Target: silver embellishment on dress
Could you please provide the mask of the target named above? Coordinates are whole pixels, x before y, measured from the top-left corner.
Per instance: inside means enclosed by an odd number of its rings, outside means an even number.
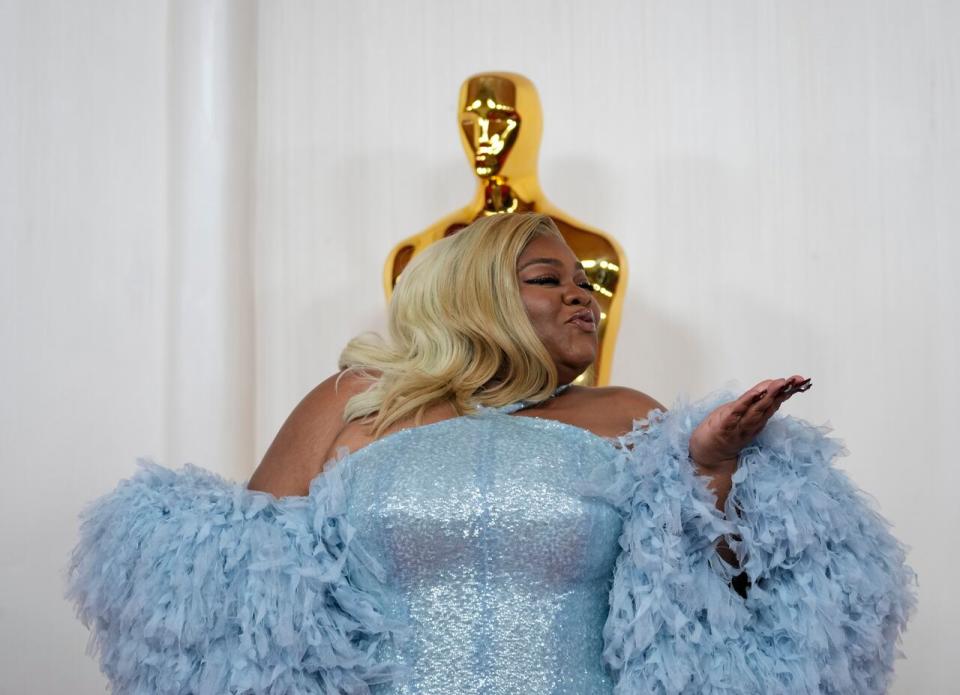
[[[602,661],[602,637],[622,521],[617,509],[607,503],[578,494],[574,487],[598,466],[611,461],[612,447],[589,432],[548,419],[511,416],[503,410],[490,409],[489,416],[451,419],[395,437],[352,458],[348,518],[359,542],[385,569],[386,614],[412,627],[406,642],[384,648],[381,658],[396,659],[412,667],[407,682],[376,684],[371,691],[379,695],[447,694],[611,695],[613,682]]]

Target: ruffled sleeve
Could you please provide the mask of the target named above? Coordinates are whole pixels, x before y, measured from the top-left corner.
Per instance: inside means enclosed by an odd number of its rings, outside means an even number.
[[[140,471],[84,511],[79,542],[70,560],[67,597],[75,603],[79,618],[91,631],[90,650],[99,654],[101,666],[115,693],[230,693],[288,695],[304,693],[368,693],[368,686],[402,676],[402,665],[376,662],[380,643],[398,638],[406,628],[385,618],[376,588],[383,569],[359,547],[345,518],[345,489],[336,467],[314,480],[308,497],[273,498],[189,465],[177,472],[140,459]]]
[[[724,513],[716,510],[716,498],[688,460],[689,437],[698,424],[718,405],[736,399],[733,393],[718,392],[694,404],[681,400],[667,414],[657,409],[620,439],[619,450],[611,468],[601,469],[582,491],[606,499],[621,511],[624,521],[604,632],[604,659],[614,673],[617,694],[743,693],[769,695],[777,693],[884,693],[891,679],[900,636],[915,605],[915,575],[905,562],[905,548],[891,535],[888,525],[832,460],[847,451],[839,440],[826,436],[830,430],[790,416],[775,415],[752,443],[742,451]],[[714,550],[722,536],[738,556],[740,569],[732,568]],[[745,599],[729,587],[732,576],[744,570],[751,583]]]

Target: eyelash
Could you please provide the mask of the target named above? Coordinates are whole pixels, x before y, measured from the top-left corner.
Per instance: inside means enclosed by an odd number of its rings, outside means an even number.
[[[527,283],[538,284],[544,284],[548,282],[558,283],[559,282],[556,278],[547,276],[535,278],[526,281]],[[592,293],[595,291],[592,284],[588,281],[583,282],[578,285]]]

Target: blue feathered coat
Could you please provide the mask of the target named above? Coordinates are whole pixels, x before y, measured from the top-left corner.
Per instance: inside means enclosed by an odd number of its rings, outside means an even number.
[[[620,438],[615,466],[582,483],[582,494],[602,498],[621,511],[623,526],[603,634],[603,658],[614,677],[616,694],[716,694],[884,693],[891,679],[900,635],[915,604],[913,573],[905,563],[905,552],[882,519],[832,460],[846,450],[828,431],[790,416],[775,416],[742,453],[724,514],[688,459],[689,436],[706,414],[735,395],[723,391],[693,404],[681,400],[667,413],[656,410]],[[71,556],[67,595],[92,633],[92,645],[115,693],[270,693],[361,693],[404,672],[401,664],[377,662],[376,654],[383,641],[403,639],[405,627],[385,617],[375,586],[384,580],[381,567],[352,541],[353,531],[344,516],[347,494],[336,466],[313,481],[309,496],[274,499],[189,465],[176,472],[142,460],[140,472],[85,510],[79,543]],[[736,553],[740,568],[729,567],[714,549],[721,536]],[[751,583],[745,599],[729,589],[730,578],[744,570]]]

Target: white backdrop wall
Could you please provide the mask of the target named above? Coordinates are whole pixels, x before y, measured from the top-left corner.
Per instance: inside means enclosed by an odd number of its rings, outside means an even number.
[[[893,522],[920,576],[920,607],[905,640],[894,693],[948,693],[957,680],[952,630],[960,621],[960,601],[955,593],[958,473],[951,456],[957,419],[960,195],[960,5],[948,2],[488,2],[115,2],[0,2],[0,377],[0,455],[4,472],[0,591],[0,693],[101,693],[105,683],[84,651],[87,636],[62,598],[63,572],[81,506],[132,473],[135,456],[149,455],[172,467],[190,460],[239,480],[247,478],[298,398],[335,369],[336,357],[350,335],[384,326],[381,266],[392,244],[468,201],[474,184],[457,138],[455,104],[459,83],[474,71],[521,71],[537,84],[546,116],[540,173],[547,193],[562,209],[617,236],[629,256],[631,275],[612,381],[644,390],[668,405],[681,392],[696,396],[728,383],[744,389],[763,378],[799,373],[813,376],[814,387],[782,410],[835,428],[852,453],[840,462]]]

